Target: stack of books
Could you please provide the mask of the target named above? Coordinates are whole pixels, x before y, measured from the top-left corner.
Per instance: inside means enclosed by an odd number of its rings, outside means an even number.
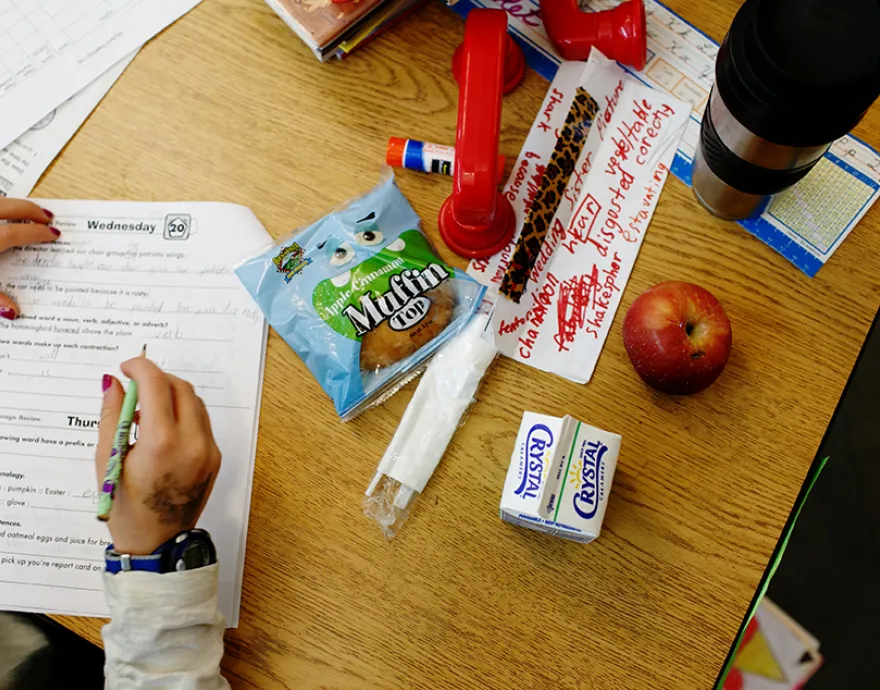
[[[334,2],[330,0],[265,0],[269,5],[314,53],[319,60],[324,61],[333,56],[343,58],[381,33],[387,28],[422,4],[426,0],[349,0],[345,2]]]

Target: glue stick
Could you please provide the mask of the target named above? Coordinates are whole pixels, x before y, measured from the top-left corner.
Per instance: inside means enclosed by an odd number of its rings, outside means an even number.
[[[400,167],[419,171],[443,174],[451,176],[454,174],[455,151],[454,147],[424,142],[418,140],[390,137],[388,143],[386,153],[386,163],[393,167]],[[506,160],[504,155],[498,155],[498,180],[503,179]]]

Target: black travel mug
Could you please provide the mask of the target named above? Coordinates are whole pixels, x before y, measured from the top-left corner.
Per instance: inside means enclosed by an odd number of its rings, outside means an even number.
[[[808,174],[832,143],[854,127],[880,93],[880,0],[747,0],[739,10],[718,53],[715,68],[716,80],[702,121],[701,135],[692,170],[693,189],[699,201],[714,215],[731,220],[745,219],[763,210],[768,197],[786,189]]]

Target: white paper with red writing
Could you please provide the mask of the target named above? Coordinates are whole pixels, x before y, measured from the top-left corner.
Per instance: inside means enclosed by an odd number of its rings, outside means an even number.
[[[593,125],[519,304],[499,296],[492,319],[492,334],[501,353],[537,368],[584,384],[591,378],[682,135],[691,112],[690,105],[635,81],[618,65],[593,51],[578,83],[566,88],[550,87],[564,96],[557,108],[564,118],[577,86],[583,86],[602,107]],[[514,192],[526,209],[535,192]],[[521,158],[527,158],[531,150],[524,150]],[[514,175],[507,191],[513,191]],[[541,129],[540,115],[535,126]]]

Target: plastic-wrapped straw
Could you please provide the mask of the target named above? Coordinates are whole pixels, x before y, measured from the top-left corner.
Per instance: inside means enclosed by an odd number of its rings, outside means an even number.
[[[406,518],[417,497],[424,489],[443,455],[465,412],[473,401],[477,388],[497,352],[493,344],[484,339],[483,334],[490,317],[482,309],[461,332],[441,349],[428,366],[380,463],[364,498],[364,512],[378,523],[387,539],[392,539]]]

